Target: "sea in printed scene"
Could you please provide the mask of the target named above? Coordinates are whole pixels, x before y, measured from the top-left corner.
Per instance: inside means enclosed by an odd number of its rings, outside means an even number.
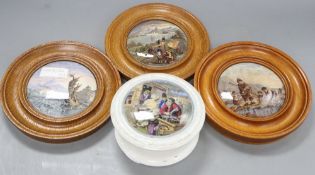
[[[243,116],[256,117],[267,117],[272,115],[279,111],[283,104],[285,100],[285,91],[284,86],[282,82],[278,76],[272,71],[264,66],[254,63],[239,63],[231,66],[226,69],[222,74],[219,79],[218,86],[218,90],[221,98],[228,108],[239,114]]]
[[[42,67],[35,72],[30,79],[27,88],[27,97],[29,102],[35,109],[41,113],[51,117],[60,118],[74,115],[79,113],[86,109],[94,100],[97,87],[95,78],[93,74],[87,68],[80,64],[75,62],[69,61],[57,61],[48,64]]]
[[[185,126],[187,122],[191,121],[192,110],[192,106],[190,98],[186,92],[185,92],[179,87],[163,81],[155,81],[137,85],[132,89],[127,97],[126,96],[124,107],[126,116],[128,121],[130,125],[140,132],[149,135],[158,136],[162,136],[171,134],[179,130]]]
[[[177,62],[184,57],[187,50],[187,39],[185,34],[180,28],[173,24],[165,21],[159,20],[152,20],[141,23],[131,30],[128,36],[127,43],[127,48],[132,57],[141,63],[146,65],[155,66],[166,66]]]

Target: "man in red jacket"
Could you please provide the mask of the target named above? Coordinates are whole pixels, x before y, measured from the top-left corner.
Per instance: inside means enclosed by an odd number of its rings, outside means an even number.
[[[176,103],[174,98],[169,98],[169,99],[171,103],[170,107],[169,108],[170,120],[174,122],[178,122],[180,121],[180,117],[182,113],[182,110],[180,106]]]

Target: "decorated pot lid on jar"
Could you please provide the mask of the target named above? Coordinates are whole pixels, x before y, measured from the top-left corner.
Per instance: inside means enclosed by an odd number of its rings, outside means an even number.
[[[206,106],[207,118],[209,122],[225,135],[238,141],[249,143],[268,143],[283,137],[289,134],[302,124],[307,115],[310,108],[311,100],[311,91],[310,84],[305,74],[296,62],[289,56],[278,49],[261,43],[253,42],[234,42],[220,46],[209,53],[199,65],[196,71],[195,78],[195,86],[201,94]]]
[[[194,87],[184,80],[173,75],[156,73],[142,75],[132,79],[127,82],[118,90],[113,99],[111,107],[111,116],[115,129],[115,134],[117,142],[124,153],[132,160],[138,163],[153,166],[164,166],[176,163],[189,155],[197,144],[199,133],[203,125],[205,117],[205,110],[203,102],[199,94]]]
[[[33,48],[24,53],[15,60],[10,66],[4,76],[1,83],[1,95],[3,110],[10,121],[19,129],[26,134],[41,141],[58,143],[67,142],[79,139],[91,133],[101,126],[109,117],[110,104],[113,96],[120,85],[120,77],[118,72],[113,66],[110,60],[102,53],[93,47],[82,43],[71,41],[58,41],[40,45]]]
[[[146,73],[159,72],[172,74],[182,78],[187,78],[193,74],[198,63],[209,51],[210,43],[208,35],[206,30],[202,23],[193,15],[184,9],[170,4],[158,3],[149,3],[135,6],[123,12],[118,16],[114,20],[107,30],[105,41],[105,49],[107,54],[120,72],[131,78]]]

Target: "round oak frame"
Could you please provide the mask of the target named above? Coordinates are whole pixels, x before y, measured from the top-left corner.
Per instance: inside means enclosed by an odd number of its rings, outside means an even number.
[[[119,87],[121,83],[120,77],[118,72],[107,57],[95,48],[86,44],[72,41],[56,41],[37,46],[24,53],[15,60],[10,66],[2,79],[1,90],[1,95],[3,110],[10,121],[25,134],[31,137],[41,141],[53,143],[63,143],[77,140],[90,134],[101,126],[109,117],[110,107],[111,101],[116,91]],[[57,61],[70,61],[78,63],[89,69],[94,76],[97,84],[97,88],[94,101],[84,110],[76,115],[59,118],[50,117],[40,112],[33,108],[27,99],[27,86],[30,78],[36,70],[45,65]]]
[[[130,78],[146,73],[156,72],[173,74],[182,78],[187,78],[194,74],[196,67],[203,57],[208,53],[210,45],[208,34],[204,26],[197,18],[187,11],[183,9],[173,5],[161,3],[149,3],[136,6],[129,9],[120,14],[112,23],[107,31],[105,39],[105,47],[107,54],[112,60],[112,61],[121,73]],[[134,59],[129,53],[127,49],[127,41],[129,33],[134,27],[143,22],[152,20],[162,20],[173,24],[179,27],[185,34],[187,38],[187,50],[185,56],[175,63],[167,66],[152,66],[143,64]]]
[[[246,143],[259,144],[272,142],[289,134],[302,124],[310,109],[312,98],[310,84],[305,74],[296,62],[289,56],[278,49],[261,43],[260,42],[234,42],[225,44],[211,51],[198,66],[195,75],[195,86],[201,94],[206,106],[207,117],[207,121],[223,134],[237,141]],[[281,80],[284,85],[286,95],[284,103],[278,112],[270,116],[261,118],[257,118],[242,116],[234,112],[225,106],[218,93],[218,81],[223,71],[230,66],[239,63],[255,63],[266,67],[273,71]]]

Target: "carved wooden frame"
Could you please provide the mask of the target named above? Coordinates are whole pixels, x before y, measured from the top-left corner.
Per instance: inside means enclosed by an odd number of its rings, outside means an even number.
[[[3,110],[10,121],[19,129],[24,133],[38,140],[46,142],[59,143],[74,141],[90,134],[102,125],[109,117],[109,112],[111,100],[121,83],[120,77],[118,72],[114,67],[109,59],[102,53],[95,48],[86,44],[72,41],[57,41],[40,45],[29,50],[17,58],[10,66],[2,79],[1,90],[1,95]],[[27,99],[27,85],[30,78],[36,70],[49,63],[58,61],[71,61],[79,63],[89,69],[96,79],[97,87],[95,98],[89,107],[78,114],[72,116],[60,118],[53,118],[39,112],[33,108]]]
[[[198,19],[186,10],[173,5],[161,3],[150,3],[136,6],[129,9],[120,14],[111,24],[107,31],[105,39],[105,47],[107,54],[112,60],[112,61],[121,73],[131,78],[141,74],[153,72],[168,73],[178,76],[182,78],[187,78],[193,74],[197,65],[200,61],[209,51],[210,43],[206,29]],[[134,27],[142,22],[151,20],[163,20],[175,24],[187,35],[188,49],[185,56],[180,60],[178,62],[168,66],[160,67],[145,65],[135,60],[129,53],[127,49],[127,36]]]
[[[212,125],[225,135],[237,141],[248,143],[266,143],[271,142],[287,135],[298,127],[304,120],[309,112],[312,98],[310,84],[305,74],[296,62],[289,56],[283,52],[273,47],[261,43],[253,42],[231,42],[223,45],[215,49],[208,54],[199,65],[196,71],[194,83],[196,87],[201,94],[206,105],[207,119]],[[271,116],[264,118],[254,118],[239,115],[226,107],[218,94],[218,90],[217,85],[221,74],[226,68],[234,64],[243,62],[257,63],[264,66],[272,70],[283,82],[286,93],[286,99],[281,109],[276,113]]]

